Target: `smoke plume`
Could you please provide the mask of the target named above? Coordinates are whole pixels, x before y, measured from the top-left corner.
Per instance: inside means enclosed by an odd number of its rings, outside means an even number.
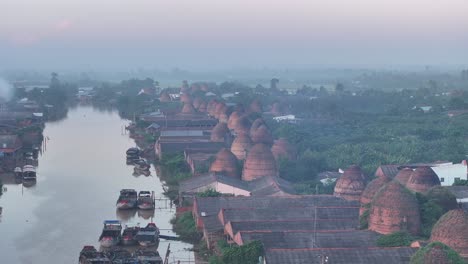
[[[2,99],[8,101],[12,98],[14,91],[12,85],[5,80],[1,78],[0,79],[0,100]]]

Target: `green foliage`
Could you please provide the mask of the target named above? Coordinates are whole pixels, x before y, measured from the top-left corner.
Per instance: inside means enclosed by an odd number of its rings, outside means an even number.
[[[300,194],[333,194],[336,183],[337,182],[332,182],[328,184],[324,184],[319,181],[305,181],[301,183],[295,183],[294,185],[294,189]]]
[[[409,246],[413,240],[412,236],[406,232],[397,232],[379,237],[377,241],[377,245],[381,247],[392,247]]]
[[[241,246],[229,246],[225,244],[221,244],[220,248],[222,253],[222,257],[212,257],[210,260],[210,264],[257,264],[260,256],[262,256],[264,251],[262,243],[259,241],[253,241],[248,243]]]
[[[448,210],[441,207],[435,200],[430,199],[426,196],[416,192],[416,197],[418,201],[419,205],[421,222],[421,233],[423,237],[429,238],[431,234],[432,229],[435,224],[443,214],[445,214]]]
[[[389,93],[369,90],[363,92],[358,96],[323,96],[311,101],[304,97],[292,99],[289,103],[292,112],[305,118],[300,125],[271,122],[269,124],[275,137],[285,137],[298,151],[298,160],[293,162],[279,162],[280,174],[285,179],[298,183],[315,180],[318,173],[324,171],[335,171],[339,168],[343,169],[352,164],[360,164],[366,175],[372,175],[381,164],[399,164],[425,162],[432,162],[436,160],[449,160],[455,162],[460,162],[468,152],[468,143],[465,139],[468,135],[468,115],[463,115],[450,118],[444,112],[418,113],[411,110],[415,105],[422,104],[432,105],[434,109],[438,107],[446,106],[447,100],[442,97],[429,97],[423,92],[406,91],[399,93]]]
[[[453,183],[453,186],[468,186],[468,180],[464,180],[458,179]]]
[[[370,212],[370,204],[366,204],[365,206],[364,204],[365,209],[363,213],[360,215],[359,222],[359,229],[363,230],[368,228],[368,224]]]
[[[178,153],[176,154],[165,154],[160,161],[161,164],[167,169],[173,173],[184,172],[188,172],[188,169],[186,164],[185,161],[184,155],[182,153]]]
[[[435,248],[442,250],[447,259],[449,264],[464,264],[466,263],[460,255],[451,248],[444,244],[439,242],[433,242],[421,248],[412,256],[410,263],[413,264],[421,264],[431,263],[437,263],[434,261],[441,259],[437,258],[437,259],[430,258],[430,251]],[[442,262],[445,263],[447,262]]]
[[[218,197],[222,196],[222,193],[216,191],[216,190],[209,188],[211,189],[208,189],[202,192],[197,193],[196,195],[199,197]]]
[[[195,242],[199,240],[201,238],[201,234],[197,231],[196,226],[196,224],[193,217],[192,212],[185,212],[171,219],[171,224],[173,224],[173,228],[174,230],[180,237],[183,241],[191,242]]]

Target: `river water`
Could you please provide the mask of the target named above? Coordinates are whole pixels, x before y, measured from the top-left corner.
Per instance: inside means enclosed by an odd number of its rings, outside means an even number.
[[[79,252],[84,245],[93,245],[98,248],[98,240],[104,220],[120,219],[123,224],[136,224],[145,225],[152,220],[162,229],[161,234],[172,235],[170,220],[175,214],[175,208],[166,208],[165,202],[158,202],[156,212],[143,214],[139,211],[132,211],[122,214],[116,211],[115,205],[120,189],[129,188],[155,191],[157,197],[163,197],[162,184],[156,174],[155,170],[151,167],[151,176],[133,176],[133,166],[126,165],[125,152],[129,147],[135,147],[135,142],[126,135],[122,135],[122,127],[129,122],[122,120],[115,111],[100,111],[91,107],[80,107],[70,110],[66,119],[53,123],[47,123],[43,135],[48,138],[45,151],[39,158],[39,165],[37,169],[38,179],[36,185],[28,188],[21,185],[4,185],[8,189],[0,198],[0,205],[3,209],[3,214],[0,219],[0,263],[25,263],[43,264],[56,263],[60,264],[77,263]],[[171,259],[193,260],[193,253],[187,250],[191,245],[176,241],[170,241],[172,254]],[[161,240],[159,251],[163,258],[169,242]]]

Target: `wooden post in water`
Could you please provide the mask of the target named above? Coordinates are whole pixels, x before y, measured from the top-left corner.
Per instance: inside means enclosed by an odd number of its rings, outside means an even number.
[[[170,244],[169,242],[167,249],[164,261],[164,264],[168,264],[169,260],[170,250]]]

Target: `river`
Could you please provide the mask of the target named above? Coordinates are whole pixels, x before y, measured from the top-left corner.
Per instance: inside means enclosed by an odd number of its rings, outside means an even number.
[[[3,209],[3,214],[0,219],[0,263],[48,264],[53,263],[77,263],[79,252],[84,245],[93,245],[98,248],[98,240],[104,220],[119,219],[124,224],[139,224],[143,226],[150,221],[152,214],[140,216],[139,212],[133,211],[123,215],[117,213],[115,205],[120,189],[129,188],[155,191],[157,197],[163,197],[162,184],[156,174],[155,170],[151,167],[151,176],[133,176],[133,166],[126,165],[125,152],[129,147],[135,147],[135,142],[126,135],[122,135],[122,127],[129,122],[121,119],[116,111],[100,111],[91,107],[79,107],[70,110],[66,119],[52,123],[47,123],[43,135],[48,138],[45,151],[40,155],[37,168],[38,180],[35,186],[27,188],[20,185],[4,185],[8,189],[0,198],[0,205]],[[161,234],[172,235],[170,220],[175,215],[175,208],[164,208],[165,204],[162,202],[156,205],[163,208],[155,210],[153,221],[162,229]],[[174,257],[181,260],[193,259],[193,253],[187,250],[192,245],[176,241],[171,241],[172,261]],[[161,240],[159,251],[163,258],[169,242]]]

